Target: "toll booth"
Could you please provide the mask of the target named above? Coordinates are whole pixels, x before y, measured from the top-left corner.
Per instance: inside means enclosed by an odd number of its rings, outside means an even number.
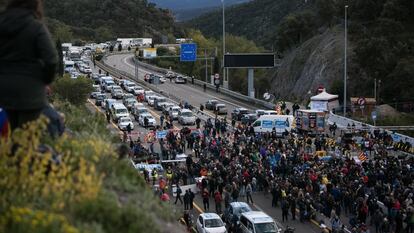
[[[324,132],[326,123],[325,118],[326,114],[322,111],[310,110],[299,110],[297,111],[296,122],[296,126],[298,130],[302,132],[306,132],[314,134],[318,134],[319,133]]]

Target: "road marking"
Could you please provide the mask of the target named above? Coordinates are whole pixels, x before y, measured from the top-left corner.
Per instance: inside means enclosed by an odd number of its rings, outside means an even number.
[[[201,215],[203,213],[205,212],[194,202],[193,201],[193,205]]]
[[[89,99],[86,100],[90,103],[91,103],[94,108],[98,110],[101,114],[105,115],[105,113],[99,108]],[[110,122],[113,127],[117,130],[118,130],[120,134],[123,134],[123,131],[118,128],[118,126],[111,121],[112,122]]]

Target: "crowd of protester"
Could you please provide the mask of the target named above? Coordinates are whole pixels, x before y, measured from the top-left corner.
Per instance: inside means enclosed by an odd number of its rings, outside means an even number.
[[[283,138],[278,138],[275,131],[270,133],[256,134],[251,126],[236,123],[234,130],[228,131],[224,120],[215,119],[207,121],[199,130],[193,131],[186,128],[180,131],[170,131],[165,139],[160,141],[162,159],[174,159],[176,155],[187,151],[191,151],[184,165],[171,166],[167,168],[171,184],[187,185],[195,182],[195,177],[202,177],[199,187],[205,211],[210,211],[210,199],[215,203],[215,211],[219,213],[233,201],[246,201],[253,204],[252,194],[258,192],[271,196],[271,205],[282,209],[281,216],[272,216],[285,221],[297,220],[301,222],[316,218],[322,214],[330,222],[322,222],[336,232],[342,232],[345,225],[352,232],[368,232],[369,226],[377,233],[396,232],[413,232],[414,226],[413,203],[413,167],[414,163],[413,158],[406,154],[400,154],[393,149],[393,143],[387,133],[354,132],[351,136],[344,134],[334,136],[334,132],[311,137],[303,134],[290,133]],[[361,153],[365,154],[363,158],[357,157]]]

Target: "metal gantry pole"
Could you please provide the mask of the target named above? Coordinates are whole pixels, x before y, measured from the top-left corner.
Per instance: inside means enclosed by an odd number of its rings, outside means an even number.
[[[224,66],[224,59],[226,51],[225,44],[225,5],[224,0],[221,0],[222,4],[222,24],[223,42],[223,62],[222,60],[223,68],[223,80],[224,88],[228,88],[228,80],[226,80],[227,76],[226,75],[226,70]]]
[[[347,13],[348,5],[345,5],[345,31],[344,40],[345,38],[344,45],[344,93],[343,108],[343,112],[344,118],[346,115],[347,97]]]

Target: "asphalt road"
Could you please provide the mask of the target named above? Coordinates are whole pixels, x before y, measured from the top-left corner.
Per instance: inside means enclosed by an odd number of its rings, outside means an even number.
[[[202,88],[196,85],[192,85],[191,82],[184,84],[176,84],[167,80],[164,84],[154,85],[159,89],[163,91],[167,96],[173,96],[184,102],[187,102],[195,107],[199,107],[201,103],[204,105],[208,100],[215,99],[219,100],[219,102],[226,104],[228,111],[227,119],[231,119],[231,111],[238,107],[244,107],[251,110],[255,110],[257,109],[247,104],[233,99],[227,96],[220,93],[217,93],[211,90],[204,92]],[[135,74],[135,69],[132,58],[134,56],[130,54],[120,54],[108,56],[104,62],[108,65],[120,70],[124,71],[133,75]],[[145,74],[150,73],[157,73],[139,66],[139,79],[143,80]]]

